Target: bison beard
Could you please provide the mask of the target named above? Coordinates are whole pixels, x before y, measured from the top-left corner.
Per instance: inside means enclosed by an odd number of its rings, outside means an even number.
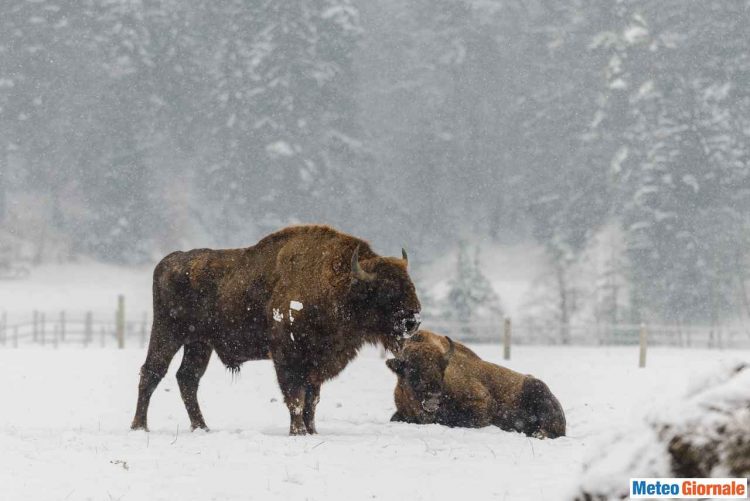
[[[177,374],[178,385],[193,428],[207,428],[197,400],[199,382],[214,351],[228,368],[235,371],[246,361],[272,358],[279,385],[290,414],[290,435],[315,433],[315,411],[322,383],[340,373],[365,343],[381,343],[392,352],[398,351],[404,339],[418,330],[420,304],[408,274],[406,252],[401,259],[377,256],[366,242],[324,226],[296,226],[268,235],[254,246],[244,249],[219,250],[201,249],[169,254],[155,267],[153,283],[154,321],[146,360],[142,367],[133,429],[147,429],[147,414],[150,398],[178,350],[184,346],[183,360]]]

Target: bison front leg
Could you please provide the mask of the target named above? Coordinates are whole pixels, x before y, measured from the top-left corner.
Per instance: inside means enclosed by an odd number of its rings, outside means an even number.
[[[274,358],[278,381],[286,404],[290,414],[290,435],[303,435],[307,434],[307,429],[305,425],[303,414],[305,405],[306,387],[304,383],[304,379],[292,369],[287,368],[278,364],[277,358]]]
[[[408,422],[408,420],[398,411],[396,411],[392,416],[390,419],[391,422]]]
[[[304,386],[298,386],[293,388],[281,389],[284,394],[285,402],[289,410],[290,416],[290,429],[289,434],[293,436],[307,434],[307,429],[305,425],[303,416],[305,401],[305,390]]]
[[[305,401],[303,413],[303,420],[308,434],[317,434],[315,423],[315,413],[316,407],[320,399],[320,384],[308,383],[306,386]]]

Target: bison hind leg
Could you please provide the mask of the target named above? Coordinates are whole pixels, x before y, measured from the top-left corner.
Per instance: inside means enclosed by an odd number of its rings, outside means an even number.
[[[408,413],[403,413],[397,410],[391,417],[390,420],[392,422],[399,422],[411,424],[430,424],[430,422],[422,422],[416,415],[411,415],[407,412]]]
[[[147,414],[151,396],[161,380],[162,380],[166,372],[162,373],[153,371],[145,364],[141,367],[140,374],[140,380],[138,388],[138,396],[136,412],[131,425],[131,430],[140,430],[149,431],[147,423]]]
[[[167,372],[170,362],[181,346],[181,343],[172,338],[168,333],[157,328],[156,323],[152,332],[146,359],[140,371],[140,380],[138,390],[138,397],[135,415],[130,428],[136,430],[142,429],[148,431],[147,416],[150,399],[154,391]]]
[[[200,381],[206,370],[213,349],[207,344],[199,342],[189,344],[185,345],[183,357],[181,365],[176,375],[182,399],[188,413],[192,430],[198,429],[209,430],[204,420],[197,398],[197,393]]]

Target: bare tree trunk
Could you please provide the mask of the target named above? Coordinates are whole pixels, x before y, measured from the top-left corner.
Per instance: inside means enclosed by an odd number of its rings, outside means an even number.
[[[748,295],[746,280],[746,272],[743,263],[743,257],[741,250],[737,249],[736,254],[735,265],[737,273],[738,283],[739,281],[741,300],[746,314],[750,319],[750,299]]]
[[[566,345],[570,343],[569,308],[569,301],[567,283],[563,264],[559,262],[555,264],[556,277],[558,287],[559,299],[560,319],[561,323],[560,328],[560,337],[561,343]]]
[[[37,236],[35,254],[34,252],[33,262],[36,266],[43,262],[46,248],[46,244],[47,236],[46,226],[42,224]]]
[[[747,289],[744,276],[740,275],[739,280],[741,292],[741,296],[742,302],[748,317],[750,317],[750,300],[748,297]]]
[[[614,236],[610,240],[610,250],[611,248],[610,262],[611,272],[609,276],[611,296],[612,303],[611,318],[610,320],[611,324],[616,325],[618,321],[619,312],[618,311],[619,301],[618,297],[619,293],[618,278],[617,274],[619,271],[617,264],[617,257],[614,241]]]
[[[8,165],[7,158],[7,154],[3,146],[0,152],[0,228],[3,224],[6,217],[6,207],[7,185]]]

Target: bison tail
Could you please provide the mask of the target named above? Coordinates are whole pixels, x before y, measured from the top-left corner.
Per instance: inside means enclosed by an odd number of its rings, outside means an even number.
[[[551,439],[566,435],[566,420],[561,404],[551,392],[546,384],[542,381],[532,377],[528,377],[523,384],[521,399],[521,408],[525,411],[527,427],[524,431],[527,435],[545,436]]]

